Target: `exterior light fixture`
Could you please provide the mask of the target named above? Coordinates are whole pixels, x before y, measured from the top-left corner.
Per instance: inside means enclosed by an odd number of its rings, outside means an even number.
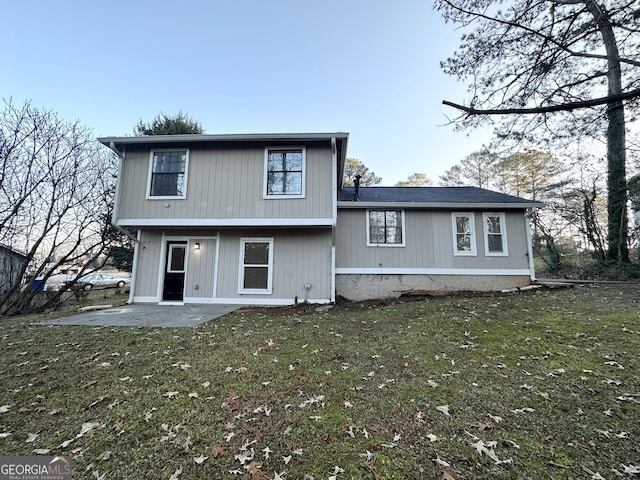
[[[197,250],[201,249],[200,248],[200,243],[198,242],[197,241],[194,245],[194,249]]]

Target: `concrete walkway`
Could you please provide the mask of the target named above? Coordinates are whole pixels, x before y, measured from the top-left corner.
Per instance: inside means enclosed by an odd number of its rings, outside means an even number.
[[[226,305],[216,304],[209,305],[127,305],[64,317],[47,321],[48,325],[72,325],[95,326],[128,327],[194,327],[224,315],[238,309],[241,305]]]

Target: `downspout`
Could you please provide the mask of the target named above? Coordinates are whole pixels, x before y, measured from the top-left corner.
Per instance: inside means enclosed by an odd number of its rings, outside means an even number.
[[[114,198],[114,202],[112,212],[111,225],[134,242],[134,254],[130,287],[129,298],[127,303],[133,303],[136,276],[140,241],[140,231],[137,232],[137,236],[134,236],[129,232],[117,224],[117,215],[119,207],[120,199],[121,182],[124,158],[124,153],[119,151],[116,147],[114,142],[110,142],[109,147],[118,157],[119,161]]]
[[[524,217],[525,234],[527,243],[527,253],[529,262],[530,278],[532,282],[536,280],[533,253],[531,233],[531,227],[530,220],[531,216],[535,213],[536,207],[532,207],[531,209],[525,210]]]
[[[331,141],[332,169],[332,209],[331,252],[330,297],[331,303],[335,303],[336,297],[336,239],[337,219],[338,181],[337,147],[336,142],[336,138],[332,136]]]

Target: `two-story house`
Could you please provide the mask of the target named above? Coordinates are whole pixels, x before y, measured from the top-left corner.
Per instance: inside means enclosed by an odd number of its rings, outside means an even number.
[[[331,303],[338,295],[352,299],[396,296],[407,290],[484,290],[526,285],[534,278],[527,212],[541,204],[476,188],[360,188],[358,192],[341,187],[349,136],[346,132],[301,134],[188,135],[99,138],[100,142],[115,151],[121,158],[112,223],[137,230],[130,301],[137,303],[223,303],[269,305],[284,305],[298,302]]]

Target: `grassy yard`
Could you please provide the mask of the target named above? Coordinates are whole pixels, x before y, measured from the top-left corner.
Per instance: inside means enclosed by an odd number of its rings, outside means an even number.
[[[0,455],[72,454],[77,478],[122,479],[194,479],[199,478],[278,479],[587,479],[640,478],[640,287],[616,285],[477,297],[451,297],[390,304],[344,304],[323,312],[308,308],[240,311],[194,329],[48,327],[35,318],[4,319],[0,323]]]

